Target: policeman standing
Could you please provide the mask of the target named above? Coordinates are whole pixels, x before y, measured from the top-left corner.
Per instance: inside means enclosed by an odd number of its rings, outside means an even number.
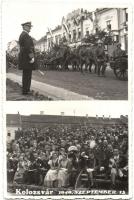
[[[30,90],[32,74],[32,70],[38,69],[37,68],[37,63],[35,59],[35,53],[33,40],[29,34],[30,31],[32,26],[30,21],[25,23],[23,23],[22,26],[23,30],[19,38],[20,51],[19,56],[19,69],[22,70],[22,94],[25,95],[30,94]]]
[[[97,64],[97,72],[98,76],[100,76],[100,72],[103,76],[105,76],[106,64],[105,60],[106,62],[106,57],[103,45],[103,42],[100,40],[98,40],[98,45],[95,52],[96,56]]]

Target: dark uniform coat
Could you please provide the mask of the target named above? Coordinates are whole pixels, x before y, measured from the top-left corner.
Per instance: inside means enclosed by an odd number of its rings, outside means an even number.
[[[33,39],[31,38],[27,32],[23,31],[20,36],[19,39],[20,50],[19,57],[19,69],[22,70],[33,70],[37,69],[37,64],[36,59],[34,63],[30,63],[30,60],[33,58],[35,58],[35,54],[34,47]]]
[[[117,59],[126,55],[126,52],[119,48],[118,48],[114,50],[113,53],[113,58],[116,59]]]
[[[25,94],[26,94],[31,91],[30,90],[32,74],[32,70],[38,69],[37,68],[37,62],[36,62],[34,46],[33,40],[26,31],[23,31],[20,36],[19,39],[20,50],[19,57],[19,65],[18,65],[20,70],[23,70],[22,77],[22,93]],[[33,59],[31,58],[34,58],[34,62],[32,63],[29,62]]]
[[[102,75],[106,74],[105,73],[106,65],[105,60],[106,62],[106,57],[104,49],[104,47],[100,46],[102,47],[98,46],[96,49],[95,53],[97,62],[97,72],[99,76],[101,71]]]
[[[105,58],[105,54],[104,47],[102,47],[98,46],[96,49],[96,53],[95,51],[97,59],[104,60]]]

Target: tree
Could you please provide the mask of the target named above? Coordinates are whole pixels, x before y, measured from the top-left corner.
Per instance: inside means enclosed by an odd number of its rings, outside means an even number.
[[[105,41],[105,39],[107,36],[107,32],[106,32],[103,30],[97,29],[95,34],[90,34],[85,36],[82,41],[86,43],[89,43],[96,44],[99,39],[103,41]]]

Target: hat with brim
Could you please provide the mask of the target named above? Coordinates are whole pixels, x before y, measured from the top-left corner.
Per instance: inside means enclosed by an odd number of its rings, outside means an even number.
[[[24,26],[28,26],[30,27],[34,26],[30,23],[32,22],[27,22],[20,25]]]
[[[70,146],[68,149],[69,153],[71,151],[78,151],[77,147],[75,146]]]

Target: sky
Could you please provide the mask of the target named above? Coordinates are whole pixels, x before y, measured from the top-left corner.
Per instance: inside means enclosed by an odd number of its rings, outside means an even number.
[[[92,10],[88,4],[83,1],[77,2],[77,5],[74,0],[71,1],[71,3],[67,3],[67,0],[48,0],[37,0],[39,1],[33,0],[22,0],[24,1],[16,0],[5,0],[3,3],[3,20],[4,34],[3,34],[5,37],[7,42],[8,42],[12,40],[17,40],[20,34],[22,29],[21,24],[28,21],[32,21],[33,27],[30,34],[37,40],[41,38],[41,37],[45,35],[46,31],[48,31],[48,27],[51,28],[55,28],[56,26],[61,24],[62,18],[62,17],[67,15],[70,12],[76,9],[81,8]]]
[[[99,7],[111,7],[115,6],[112,1],[108,0],[107,1],[105,0],[105,4],[100,1],[96,0],[43,0],[2,0],[2,27],[3,39],[6,44],[11,41],[14,40],[18,40],[20,34],[22,30],[21,24],[28,21],[32,21],[33,27],[30,34],[33,37],[37,40],[39,39],[46,34],[46,31],[48,31],[48,27],[52,29],[61,24],[62,17],[67,15],[70,12],[79,8],[87,9],[88,11],[92,11]],[[117,3],[119,0],[114,1]]]
[[[5,111],[6,114],[17,114],[18,112],[23,115],[38,114],[40,114],[40,111],[44,111],[44,114],[53,115],[60,115],[63,111],[65,116],[86,116],[87,113],[89,117],[90,116],[94,116],[93,117],[97,115],[101,117],[104,115],[105,117],[109,117],[109,115],[114,118],[119,117],[121,116],[119,115],[128,115],[129,113],[129,109],[128,102],[126,101],[55,101],[43,102],[41,101],[37,103],[37,102],[27,102],[22,101],[24,102],[6,102]]]

